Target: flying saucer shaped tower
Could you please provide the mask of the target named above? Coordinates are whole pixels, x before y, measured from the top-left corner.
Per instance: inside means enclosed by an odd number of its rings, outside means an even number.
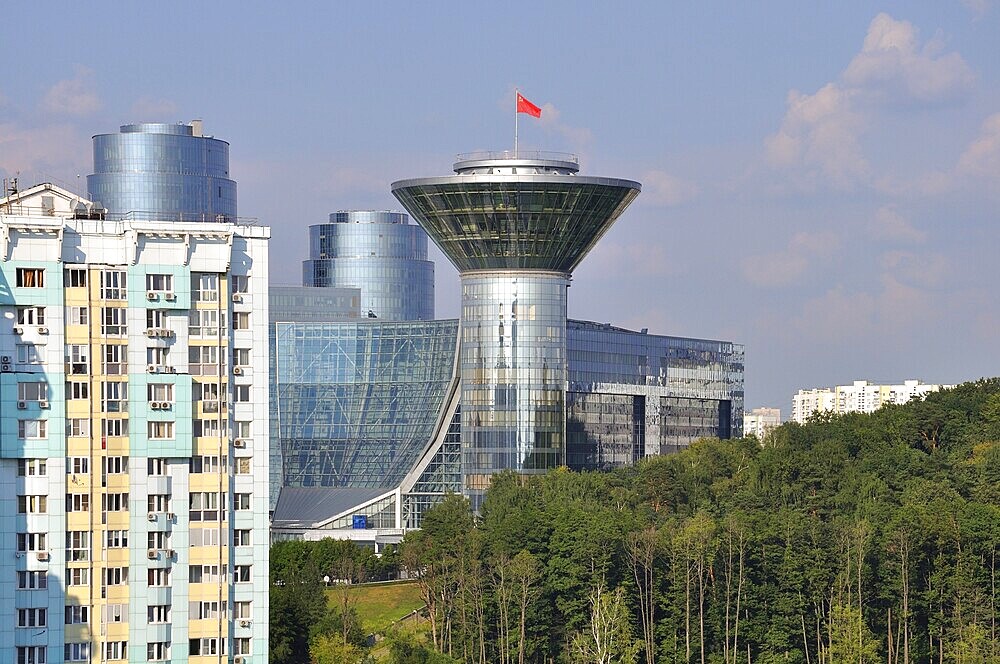
[[[506,469],[526,474],[541,473],[565,463],[565,430],[567,290],[573,270],[640,192],[641,184],[629,180],[578,175],[579,162],[574,155],[523,152],[515,156],[509,153],[480,153],[460,155],[452,176],[405,180],[392,183],[392,193],[460,271],[462,288],[460,371],[462,434],[462,467],[464,488],[476,507],[493,474]]]

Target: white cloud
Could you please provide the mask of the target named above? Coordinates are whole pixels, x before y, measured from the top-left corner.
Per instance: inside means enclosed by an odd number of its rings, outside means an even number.
[[[172,120],[176,115],[178,110],[176,104],[170,100],[153,98],[154,97],[144,96],[135,101],[131,108],[133,120],[137,122],[167,122]]]
[[[968,146],[959,159],[958,164],[958,172],[967,175],[991,178],[1000,178],[1000,113],[996,113],[987,118],[983,124],[979,136]]]
[[[64,124],[30,128],[25,128],[13,123],[0,124],[0,170],[8,176],[22,173],[22,186],[30,186],[43,179],[59,178],[66,180],[89,169],[90,145],[89,140],[74,128]]]
[[[563,136],[577,153],[584,153],[591,142],[593,137],[590,129],[581,127],[575,127],[562,122],[560,112],[552,103],[546,103],[541,106],[542,111],[540,121],[543,128]]]
[[[839,239],[831,232],[823,232],[813,233],[799,232],[792,237],[785,248],[775,252],[745,257],[741,264],[742,272],[746,280],[755,285],[763,287],[777,287],[790,285],[803,275],[811,265],[825,260],[839,247]]]
[[[943,43],[939,35],[920,45],[918,30],[908,21],[895,19],[882,12],[871,21],[861,52],[854,57],[841,78],[846,85],[867,91],[890,103],[911,102],[940,102],[952,100],[965,93],[971,88],[975,78],[970,68],[958,53],[942,53]]]
[[[100,109],[101,103],[95,88],[93,71],[88,68],[78,65],[73,78],[59,81],[47,91],[42,100],[42,109],[50,113],[80,116],[90,114]]]
[[[925,241],[927,236],[926,232],[917,229],[902,215],[894,205],[886,205],[877,210],[873,218],[872,232],[875,237],[885,240],[909,243],[921,243]]]
[[[696,196],[699,190],[695,183],[669,174],[659,170],[652,170],[644,173],[641,179],[643,187],[639,200],[644,203],[671,206],[687,202]]]

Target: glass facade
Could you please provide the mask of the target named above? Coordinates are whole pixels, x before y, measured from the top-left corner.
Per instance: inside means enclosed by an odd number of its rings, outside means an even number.
[[[275,323],[276,381],[275,388],[277,440],[272,442],[272,458],[280,454],[282,466],[281,486],[300,486],[392,488],[398,486],[417,461],[430,440],[452,378],[458,323],[454,320],[422,322]]]
[[[434,264],[427,259],[427,235],[420,227],[409,223],[409,218],[404,212],[360,211],[339,211],[330,215],[329,223],[310,226],[310,258],[303,262],[303,285],[310,286],[358,288],[361,292],[360,307],[363,315],[384,320],[432,320],[434,316]]]
[[[94,172],[87,179],[89,198],[105,207],[109,214],[139,220],[172,221],[234,221],[237,214],[237,188],[229,173],[229,143],[201,135],[199,121],[191,124],[142,123],[121,126],[119,133],[93,136]]]

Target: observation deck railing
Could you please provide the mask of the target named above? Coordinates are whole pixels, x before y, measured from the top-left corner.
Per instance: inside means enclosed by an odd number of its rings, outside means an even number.
[[[457,162],[471,161],[492,160],[543,160],[569,162],[579,165],[579,160],[576,154],[558,152],[534,150],[520,150],[516,152],[512,150],[496,151],[488,151],[487,150],[456,154]]]

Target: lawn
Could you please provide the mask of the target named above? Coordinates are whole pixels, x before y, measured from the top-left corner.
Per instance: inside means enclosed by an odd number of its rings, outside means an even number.
[[[412,582],[394,582],[354,586],[347,589],[366,633],[382,633],[394,622],[406,616],[415,610],[421,608],[424,604],[420,597],[417,585]],[[338,589],[327,591],[331,602],[339,602],[340,598]]]

